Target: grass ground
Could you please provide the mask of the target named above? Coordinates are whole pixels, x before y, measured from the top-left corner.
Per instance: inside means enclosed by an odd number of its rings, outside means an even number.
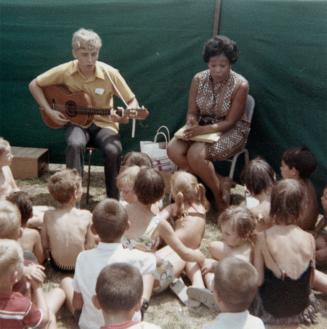
[[[146,314],[145,319],[146,321],[155,323],[165,329],[197,329],[201,328],[202,324],[213,319],[216,315],[203,306],[194,309],[190,309],[182,305],[174,295],[169,291],[167,291],[155,296],[151,300],[151,305]],[[55,171],[64,167],[61,165],[50,165],[50,171],[38,179],[28,180],[18,180],[18,184],[21,189],[29,193],[35,205],[54,205],[48,192],[46,186],[47,178]],[[102,169],[99,167],[92,167],[90,198],[90,204],[86,205],[84,194],[80,207],[92,210],[96,203],[103,199],[105,195],[104,183]],[[206,253],[207,246],[210,241],[216,240],[220,237],[215,224],[215,214],[212,210],[208,216],[205,235],[202,244],[201,249]],[[309,327],[313,329],[327,329],[327,296],[316,294],[320,301],[321,307],[317,324]],[[70,314],[63,308],[58,315],[58,328],[65,329],[73,329],[78,328],[74,323]],[[63,276],[59,273],[54,271],[50,266],[46,266],[47,280],[45,286],[45,291],[58,284]],[[309,328],[306,326],[267,326],[268,329],[276,329],[283,328],[291,329]],[[86,186],[85,181],[82,186]]]

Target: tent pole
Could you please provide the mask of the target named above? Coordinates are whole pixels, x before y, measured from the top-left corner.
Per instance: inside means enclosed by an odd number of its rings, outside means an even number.
[[[215,6],[214,17],[213,25],[213,29],[212,33],[213,37],[219,34],[220,23],[221,7],[221,0],[216,0]]]

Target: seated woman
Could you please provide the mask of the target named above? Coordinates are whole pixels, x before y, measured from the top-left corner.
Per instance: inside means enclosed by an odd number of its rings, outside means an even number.
[[[249,125],[245,117],[245,106],[249,87],[246,79],[232,70],[230,66],[238,60],[239,52],[236,43],[227,37],[218,35],[207,42],[204,48],[203,59],[208,65],[208,70],[197,73],[192,80],[189,94],[188,111],[186,121],[185,140],[173,138],[168,145],[168,156],[180,168],[191,172],[199,177],[213,193],[218,210],[223,210],[227,205],[223,198],[222,184],[223,180],[221,176],[217,175],[212,161],[228,159],[243,147],[246,142],[249,131]],[[191,137],[214,132],[221,133],[220,139],[212,144],[190,141]]]

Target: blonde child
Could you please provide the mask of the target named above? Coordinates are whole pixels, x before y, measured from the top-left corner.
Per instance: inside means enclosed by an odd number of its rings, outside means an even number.
[[[199,183],[195,176],[185,171],[176,171],[170,179],[171,195],[175,202],[169,206],[163,211],[170,211],[170,222],[175,230],[175,234],[186,247],[194,249],[199,248],[205,231],[206,213],[210,207],[205,195],[205,187]],[[204,288],[204,284],[197,263],[191,262],[186,262],[185,269],[187,275],[191,281],[192,286]],[[187,300],[186,287],[181,278],[172,285],[171,288],[183,302],[190,306],[196,306],[194,303],[192,304]],[[169,258],[176,259],[177,255],[169,244],[156,252],[157,259],[165,259]]]
[[[13,156],[9,142],[4,139],[0,136],[0,199],[4,199],[12,192],[18,190],[18,188],[15,181],[10,168],[11,161],[12,163]]]
[[[281,174],[283,178],[290,178],[298,180],[301,184],[304,191],[304,200],[303,198],[304,205],[297,223],[302,229],[313,231],[318,217],[319,211],[317,196],[313,185],[310,179],[310,177],[317,167],[317,162],[315,157],[311,151],[303,146],[294,148],[288,149],[283,153],[281,163]]]
[[[118,189],[120,193],[120,202],[125,206],[129,203],[131,203],[136,202],[137,198],[134,192],[134,186],[135,180],[140,170],[140,167],[136,165],[132,165],[132,166],[127,167],[122,170],[117,177],[116,184]]]
[[[201,329],[265,329],[264,325],[261,319],[250,314],[248,310],[255,296],[257,289],[258,274],[255,268],[248,262],[236,257],[227,257],[219,262],[215,268],[213,289],[215,298],[220,312],[214,320],[204,325]]]
[[[189,287],[187,291],[189,298],[199,301],[211,309],[216,309],[212,292],[213,288],[213,272],[218,262],[227,257],[231,256],[240,258],[250,263],[252,262],[255,236],[256,219],[252,212],[247,208],[240,206],[231,206],[224,211],[219,217],[217,222],[222,234],[222,241],[217,241],[209,243],[209,251],[211,255],[212,259],[206,259],[202,267],[202,274],[204,275],[205,283],[208,289],[204,289],[197,287]]]
[[[142,303],[143,283],[140,271],[135,267],[131,265],[123,263],[114,263],[116,264],[109,265],[102,269],[97,279],[95,290],[96,294],[93,298],[93,302],[96,307],[101,310],[104,318],[105,325],[100,329],[128,329],[161,329],[157,326],[143,321],[142,322],[133,320],[133,315],[140,310]]]
[[[43,264],[44,260],[44,254],[42,245],[41,238],[39,231],[26,227],[27,222],[33,215],[33,206],[31,200],[26,192],[20,191],[12,192],[6,199],[11,202],[17,206],[20,212],[21,216],[22,235],[18,241],[22,247],[25,253],[25,258],[27,253],[31,254],[32,258],[36,257],[38,264]]]
[[[257,219],[257,223],[256,228],[257,231],[262,231],[268,228],[272,225],[269,214],[270,210],[270,202],[271,190],[276,180],[276,176],[273,169],[264,159],[257,157],[249,162],[248,166],[245,169],[242,174],[244,183],[247,189],[250,194],[250,197],[246,197],[246,206],[253,212]]]
[[[0,328],[24,328],[33,327],[44,328],[48,323],[48,309],[42,289],[42,284],[41,284],[35,280],[31,280],[32,296],[32,301],[18,292],[14,292],[13,287],[19,281],[23,275],[23,252],[19,244],[15,240],[0,239]]]
[[[94,237],[90,229],[92,214],[87,210],[83,210],[76,208],[76,203],[80,201],[82,194],[81,178],[76,169],[66,169],[52,175],[49,180],[48,185],[49,192],[59,205],[56,209],[47,211],[44,216],[44,224],[42,230],[42,240],[44,248],[47,252],[54,266],[61,271],[74,271],[76,259],[80,252],[94,246]]]
[[[38,265],[32,264],[29,259],[24,258],[23,274],[13,287],[13,291],[17,292],[28,298],[33,298],[33,292],[37,286],[37,290],[42,289],[42,284],[45,278],[44,267]],[[18,240],[21,235],[21,222],[19,210],[15,205],[8,201],[0,201],[0,242],[3,239]],[[56,329],[56,320],[55,315],[62,305],[65,299],[64,291],[60,288],[54,288],[45,295],[46,302],[49,312],[49,322],[48,329]],[[46,315],[47,319],[48,315]]]
[[[301,183],[293,179],[286,179],[276,183],[272,190],[270,215],[275,225],[263,232],[258,234],[255,250],[254,263],[259,275],[259,292],[255,309],[255,314],[261,317],[265,323],[276,324],[293,324],[304,323],[309,324],[314,322],[317,310],[310,287],[314,272],[315,254],[315,244],[313,236],[303,230],[297,225],[297,221],[300,216],[303,206],[304,195]]]

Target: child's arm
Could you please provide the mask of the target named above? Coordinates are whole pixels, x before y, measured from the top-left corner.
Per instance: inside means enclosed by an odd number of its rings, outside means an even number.
[[[264,259],[262,253],[263,233],[259,233],[257,236],[257,239],[255,244],[254,255],[254,265],[257,270],[258,274],[258,286],[260,286],[263,284],[264,278]]]
[[[81,293],[74,291],[73,300],[72,299],[72,304],[74,311],[74,315],[75,313],[76,312],[82,310],[84,303],[83,298]]]
[[[43,225],[41,231],[41,239],[44,252],[46,259],[50,258],[49,257],[49,253],[50,251],[48,238],[47,231],[47,222],[49,217],[48,210],[44,215],[44,220]]]
[[[91,228],[92,220],[92,215],[90,212],[89,224],[87,228],[87,231],[85,239],[85,246],[84,246],[86,250],[94,248],[96,245],[96,237],[92,232]]]
[[[42,246],[41,237],[38,231],[35,230],[35,242],[34,246],[33,251],[38,260],[39,263],[42,264],[43,264],[45,259],[44,254],[43,248]]]
[[[10,181],[10,184],[13,190],[18,191],[19,191],[19,189],[16,183],[11,170],[9,166],[8,167],[7,174]]]
[[[182,242],[177,236],[175,232],[167,221],[162,220],[158,227],[158,232],[161,238],[180,256],[184,261],[197,262],[201,264],[205,261],[205,257],[201,251],[197,249],[192,249],[185,246]]]
[[[46,301],[43,292],[42,287],[42,283],[32,279],[31,281],[32,293],[32,301],[38,308],[42,313],[42,319],[40,323],[37,327],[45,328],[48,324],[49,320],[49,313]]]

